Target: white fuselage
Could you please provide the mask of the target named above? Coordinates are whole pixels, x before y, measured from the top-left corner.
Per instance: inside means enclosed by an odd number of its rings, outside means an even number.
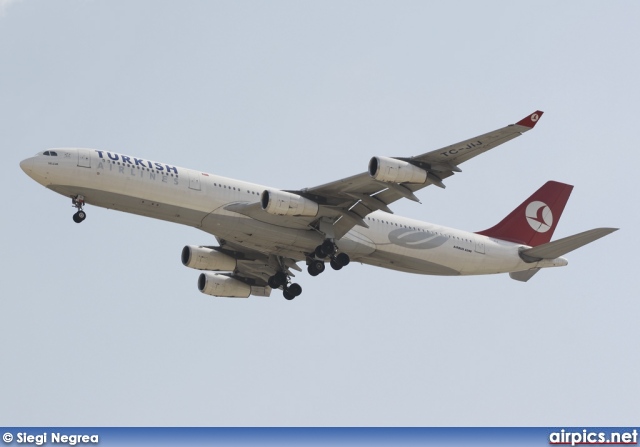
[[[86,203],[192,226],[219,237],[257,251],[285,256],[302,262],[324,238],[318,232],[291,219],[284,221],[263,211],[250,217],[224,208],[234,204],[250,204],[259,202],[261,194],[267,187],[260,185],[110,152],[90,149],[64,149],[46,151],[57,155],[39,154],[22,162],[21,168],[35,180],[50,189],[68,197],[83,196]],[[377,211],[370,214],[364,219],[369,228],[357,226],[335,243],[341,250],[348,253],[352,260],[372,265],[414,273],[442,275],[473,275],[512,272],[541,267],[565,265],[564,259],[544,260],[537,263],[525,263],[518,254],[522,245]]]

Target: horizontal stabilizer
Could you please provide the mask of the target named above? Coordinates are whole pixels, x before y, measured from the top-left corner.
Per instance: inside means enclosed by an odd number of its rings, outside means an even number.
[[[521,251],[519,256],[526,262],[536,262],[543,259],[554,259],[572,251],[618,230],[617,228],[598,228],[590,230],[554,241]]]
[[[536,268],[528,270],[509,273],[510,277],[515,280],[523,282],[526,282],[537,273],[540,269],[541,268]]]

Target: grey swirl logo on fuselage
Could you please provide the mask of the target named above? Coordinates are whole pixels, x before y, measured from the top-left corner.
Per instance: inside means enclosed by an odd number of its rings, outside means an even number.
[[[391,243],[402,247],[414,249],[432,249],[441,246],[447,241],[447,237],[428,231],[418,231],[404,228],[400,228],[390,232],[388,236]]]

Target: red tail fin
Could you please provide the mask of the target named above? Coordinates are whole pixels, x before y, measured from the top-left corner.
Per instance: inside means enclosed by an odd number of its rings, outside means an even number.
[[[494,238],[527,245],[534,246],[550,242],[552,236],[571,193],[573,186],[553,181],[548,181],[532,195],[498,224],[491,228],[476,233]]]

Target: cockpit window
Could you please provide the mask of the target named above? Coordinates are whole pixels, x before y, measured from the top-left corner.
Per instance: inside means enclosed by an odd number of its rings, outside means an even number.
[[[45,151],[43,154],[43,155],[48,156],[50,155],[50,151]]]
[[[53,151],[45,151],[43,154],[43,155],[48,156],[56,156],[58,155],[57,152]]]

